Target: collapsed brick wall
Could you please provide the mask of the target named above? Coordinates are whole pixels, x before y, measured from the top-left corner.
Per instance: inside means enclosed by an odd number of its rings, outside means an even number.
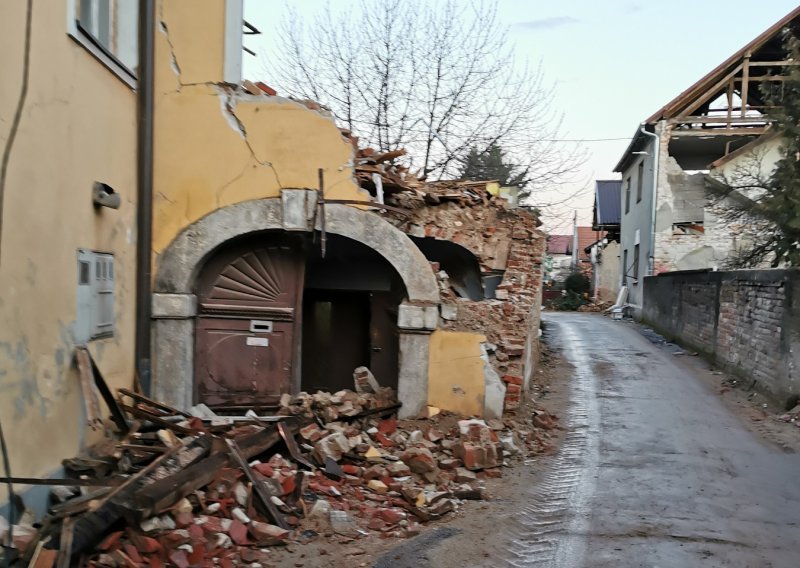
[[[756,386],[782,400],[800,391],[800,272],[795,270],[756,270],[723,272],[695,271],[667,273],[645,279],[643,319],[660,332],[711,357],[719,366],[755,382]]]
[[[436,262],[432,264],[439,277],[443,316],[439,326],[445,330],[481,333],[487,337],[490,363],[506,384],[506,409],[513,409],[519,405],[521,393],[529,378],[538,359],[538,333],[540,318],[542,283],[542,267],[546,246],[546,236],[537,229],[538,222],[535,216],[522,209],[510,209],[503,200],[486,201],[478,205],[450,202],[433,205],[406,201],[402,204],[411,211],[410,217],[402,221],[400,228],[416,237],[432,237],[457,243],[472,252],[478,260],[483,274],[504,270],[495,298],[476,301],[458,296],[451,285],[448,276]]]

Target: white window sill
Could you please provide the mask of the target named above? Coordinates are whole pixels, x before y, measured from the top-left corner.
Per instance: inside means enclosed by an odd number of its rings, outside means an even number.
[[[121,80],[133,90],[137,89],[138,82],[132,72],[122,65],[100,48],[83,32],[82,32],[73,21],[67,33],[71,38],[84,48]]]

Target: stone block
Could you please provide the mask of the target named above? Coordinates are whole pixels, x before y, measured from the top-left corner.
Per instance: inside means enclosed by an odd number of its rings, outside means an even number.
[[[425,308],[421,306],[416,306],[409,304],[400,304],[398,307],[398,327],[402,329],[424,329],[426,321],[425,316]]]
[[[154,293],[152,297],[152,317],[155,319],[185,319],[194,317],[197,313],[197,299],[195,295],[191,294],[180,294]]]

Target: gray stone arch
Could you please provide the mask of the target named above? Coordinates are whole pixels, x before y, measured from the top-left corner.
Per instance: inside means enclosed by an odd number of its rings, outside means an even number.
[[[194,345],[196,306],[194,291],[196,277],[207,259],[222,245],[234,238],[264,230],[311,231],[312,227],[321,228],[322,220],[316,213],[317,192],[306,190],[283,190],[280,197],[246,201],[217,209],[185,228],[158,257],[153,293],[153,394],[157,399],[182,409],[192,406],[192,388],[194,377]],[[427,402],[428,334],[437,327],[439,296],[437,281],[426,258],[406,234],[372,212],[343,204],[325,204],[325,230],[365,244],[383,256],[397,271],[405,285],[408,298],[400,307],[398,317],[400,332],[400,365],[398,383],[398,395],[403,404],[403,415],[410,416],[420,412]]]

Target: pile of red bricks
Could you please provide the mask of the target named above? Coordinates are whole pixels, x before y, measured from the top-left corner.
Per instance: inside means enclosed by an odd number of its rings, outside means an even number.
[[[505,408],[511,410],[519,407],[527,351],[531,349],[530,359],[537,360],[543,262],[547,238],[539,230],[537,217],[522,208],[511,208],[505,200],[492,196],[479,183],[444,182],[419,187],[431,194],[402,193],[392,196],[392,203],[409,211],[409,216],[395,219],[398,226],[412,236],[430,237],[455,243],[467,249],[477,258],[483,276],[502,276],[493,296],[477,302],[457,295],[448,274],[438,262],[431,263],[439,278],[441,299],[444,305],[454,308],[455,317],[441,321],[441,328],[456,331],[471,331],[487,335],[490,363],[508,385]],[[455,199],[456,195],[464,195],[464,199]]]

